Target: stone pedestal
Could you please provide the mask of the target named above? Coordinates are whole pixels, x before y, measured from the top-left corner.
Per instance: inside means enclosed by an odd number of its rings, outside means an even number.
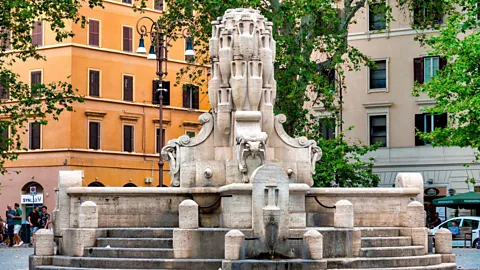
[[[452,234],[448,229],[442,228],[436,232],[435,237],[435,253],[440,254],[451,254],[452,252]]]
[[[98,211],[97,206],[94,202],[88,201],[84,202],[83,202],[79,208],[79,215],[78,222],[79,228],[98,228]]]
[[[180,203],[179,208],[179,228],[182,229],[197,229],[199,226],[198,208],[198,204],[195,201],[191,200],[185,200]]]
[[[418,194],[415,198],[415,200],[419,202],[423,205],[424,201],[423,188],[424,190],[424,184],[422,175],[419,173],[398,173],[396,177],[395,184],[396,188],[416,188],[420,189]]]
[[[417,201],[412,201],[414,202],[410,202],[407,206],[407,213],[406,218],[404,221],[405,227],[416,228],[420,228],[425,227],[425,221],[424,216],[425,216],[424,212],[424,208],[423,204]]]
[[[304,258],[306,259],[319,260],[323,258],[323,237],[318,231],[314,230],[309,230],[303,235],[304,247],[305,248],[307,248],[308,253],[303,256],[308,255],[308,258]]]
[[[240,258],[240,252],[245,236],[243,233],[238,230],[230,230],[225,236],[225,259],[228,260],[239,260]]]
[[[352,203],[347,200],[340,200],[335,204],[334,223],[334,227],[339,228],[353,228],[354,224],[353,206]]]
[[[47,229],[40,229],[35,233],[34,254],[34,255],[39,256],[53,256],[54,254],[54,233]]]

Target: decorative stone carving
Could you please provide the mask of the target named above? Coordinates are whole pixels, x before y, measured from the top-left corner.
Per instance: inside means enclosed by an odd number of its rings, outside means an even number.
[[[248,172],[246,161],[247,157],[251,156],[253,158],[259,157],[263,163],[266,157],[266,148],[267,134],[261,131],[256,137],[244,136],[239,136],[236,138],[237,146],[237,159],[239,164],[239,168],[243,175],[243,182],[248,183],[249,181],[247,175],[247,170]]]
[[[229,87],[229,79],[231,74],[231,70],[230,66],[233,58],[232,55],[232,47],[233,39],[231,34],[231,30],[223,29],[221,35],[220,41],[219,58],[220,68],[222,80],[221,87]]]
[[[244,61],[236,60],[231,62],[231,68],[232,75],[230,79],[230,83],[232,91],[232,99],[234,104],[237,111],[242,111],[244,107],[245,101],[247,94],[247,78],[246,74],[247,70],[246,62]]]
[[[271,78],[273,75],[273,53],[270,46],[270,39],[271,41],[270,32],[267,30],[263,30],[261,36],[260,58],[261,59],[263,60],[263,73],[264,77],[263,84],[264,87],[269,88],[271,87]]]
[[[219,40],[220,26],[219,27],[220,22],[218,21],[213,21],[212,24],[212,36],[210,40],[209,41],[209,48],[210,56],[212,59],[216,59],[218,62],[218,44]]]
[[[221,79],[219,67],[219,63],[218,62],[214,62],[212,66],[212,78],[208,83],[208,93],[210,104],[212,108],[212,110],[215,114],[217,112],[218,100],[218,94],[220,89]]]
[[[248,100],[250,105],[250,109],[255,111],[259,110],[260,101],[262,96],[262,63],[257,60],[253,61],[249,61],[248,65],[249,70],[248,79],[249,90],[248,95]]]

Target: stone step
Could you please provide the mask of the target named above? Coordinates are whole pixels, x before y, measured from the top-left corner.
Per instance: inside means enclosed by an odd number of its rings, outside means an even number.
[[[39,266],[35,267],[35,270],[87,270],[85,269],[94,270],[126,270],[128,269],[108,268],[83,268],[75,267],[57,266],[49,265],[47,266]],[[165,269],[160,269],[157,268],[153,270],[167,270]],[[147,269],[135,269],[138,270],[147,270]],[[153,269],[149,269],[148,270],[152,270]]]
[[[97,247],[108,247],[106,246],[121,248],[173,248],[173,240],[170,238],[97,238]]]
[[[114,247],[110,248],[100,247],[94,247],[92,248],[85,248],[84,253],[84,257],[94,257],[117,258],[159,258],[168,259],[173,258],[173,249],[169,248],[122,248]]]
[[[442,264],[426,266],[408,267],[402,267],[386,268],[382,268],[380,269],[389,270],[457,270],[457,267],[455,263],[442,263]],[[379,268],[358,268],[354,270],[379,270]],[[338,270],[352,270],[350,269],[335,269]]]
[[[326,259],[328,265],[327,269],[347,269],[370,268],[380,268],[409,267],[417,267],[421,266],[421,269],[425,269],[425,266],[433,265],[437,265],[441,264],[441,255],[434,254],[432,255],[415,256],[397,257],[371,258],[342,258]]]
[[[118,238],[173,238],[173,232],[174,228],[103,228],[107,230],[107,237]]]
[[[216,270],[222,267],[222,259],[146,259],[122,258],[105,258],[83,257],[54,256],[52,259],[52,265],[57,266],[66,266],[76,268],[80,268],[93,269],[97,268],[104,269],[186,269],[190,270],[195,269],[211,269]]]
[[[395,257],[414,256],[425,255],[425,251],[424,246],[400,246],[398,247],[366,247],[360,249],[360,257]]]
[[[364,237],[395,237],[400,236],[400,228],[394,227],[360,227],[361,232],[361,236]]]
[[[326,269],[327,263],[323,260],[308,260],[293,259],[289,260],[239,260],[231,261],[225,260],[222,264],[222,270],[260,270],[311,270]]]
[[[361,246],[364,247],[386,247],[407,246],[411,246],[411,237],[407,236],[399,236],[395,237],[362,237],[361,240]]]

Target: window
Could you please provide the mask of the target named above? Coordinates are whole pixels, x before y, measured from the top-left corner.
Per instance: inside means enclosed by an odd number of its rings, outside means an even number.
[[[133,44],[133,31],[132,27],[124,26],[123,27],[123,51],[128,52],[132,52]]]
[[[41,124],[37,122],[35,122],[29,124],[29,149],[33,150],[38,149],[40,149],[41,140]]]
[[[463,219],[462,228],[465,227],[470,227],[474,230],[476,230],[477,229],[479,225],[479,221],[478,220],[474,220],[465,218]]]
[[[125,75],[123,77],[123,96],[124,101],[133,101],[133,76]]]
[[[369,73],[369,89],[386,89],[387,87],[387,61],[385,60],[378,60],[380,61],[375,61],[376,69],[374,69],[370,68]]]
[[[43,46],[43,22],[41,21],[37,21],[33,23],[32,36],[32,44],[35,46],[39,46],[37,47]]]
[[[124,134],[123,138],[124,140],[123,147],[123,151],[128,152],[134,152],[134,126],[128,125],[124,125],[123,130],[123,134]]]
[[[444,10],[443,1],[429,0],[418,0],[412,1],[413,7],[413,21],[414,25],[422,26],[423,25],[429,26],[435,24],[439,24],[443,23],[443,16]]]
[[[445,222],[439,227],[443,228],[446,228],[447,229],[452,226],[453,221],[455,221],[457,226],[460,226],[461,219],[453,219],[447,222]]]
[[[94,70],[89,70],[89,96],[99,97],[100,87],[100,71]]]
[[[42,83],[42,71],[31,71],[30,76],[30,84],[33,97],[34,96],[38,96],[40,92],[40,90],[39,88]]]
[[[183,86],[183,107],[186,108],[199,109],[199,90],[198,86],[190,85],[191,84],[187,84]]]
[[[163,0],[154,0],[154,10],[161,11],[163,11]]]
[[[386,28],[386,11],[385,4],[383,3],[377,3],[369,5],[369,30],[372,31],[377,30],[381,30]]]
[[[322,118],[318,121],[320,121],[320,130],[322,137],[326,140],[332,139],[335,138],[336,131],[335,133],[336,125],[336,119],[334,118]]]
[[[196,135],[196,133],[192,131],[186,131],[186,135],[191,138],[195,137]]]
[[[128,4],[132,4],[132,0],[122,0],[122,3]]]
[[[100,123],[96,122],[89,122],[89,149],[93,149],[97,150],[100,149]]]
[[[437,74],[437,71],[443,69],[447,63],[446,59],[441,57],[434,57],[428,56],[430,57],[420,57],[414,59],[414,80],[421,84],[428,81]]]
[[[10,36],[10,30],[3,29],[1,30],[0,31],[0,36],[1,34],[0,43],[0,49],[3,50],[7,51],[11,49]]]
[[[0,126],[0,150],[2,151],[6,151],[8,150],[8,146],[9,130],[8,125],[3,122],[2,123]]]
[[[89,29],[88,27],[89,35],[89,45],[94,46],[100,46],[100,22],[97,20],[90,19],[89,22]]]
[[[377,143],[381,143],[381,147],[386,147],[387,145],[387,116],[385,115],[373,115],[369,117],[370,129],[370,145],[373,145]]]
[[[1,86],[0,87],[0,100],[8,100],[9,98],[9,89],[5,87]]]
[[[444,114],[437,115],[425,114],[416,114],[415,117],[415,134],[417,131],[422,132],[431,132],[436,128],[443,128],[447,126],[447,115],[446,113]],[[430,144],[428,142],[420,139],[420,137],[416,136],[415,137],[415,145],[417,146],[426,145]]]
[[[156,128],[156,142],[155,140],[156,148],[156,153],[159,153],[160,151],[160,147],[158,143],[159,142],[159,138],[160,134],[159,136],[160,131],[159,128]],[[165,146],[165,129],[162,129],[162,147]]]
[[[170,105],[170,82],[168,81],[162,81],[162,87],[158,86],[159,81],[157,80],[153,80],[152,89],[152,103],[155,104],[159,104],[159,93],[161,93],[163,98],[163,105],[168,106]],[[163,89],[165,90],[158,91],[158,89]]]

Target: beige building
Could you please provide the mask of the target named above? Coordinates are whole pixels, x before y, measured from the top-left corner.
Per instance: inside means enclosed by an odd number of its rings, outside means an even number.
[[[433,147],[415,137],[415,128],[427,131],[446,124],[447,115],[428,115],[423,113],[424,108],[433,105],[435,101],[423,96],[417,98],[411,95],[415,80],[421,82],[429,80],[444,63],[439,57],[427,56],[427,52],[414,39],[417,32],[410,27],[412,16],[409,11],[399,10],[393,0],[387,1],[393,7],[393,15],[396,21],[390,23],[388,27],[366,9],[359,11],[357,17],[357,24],[350,26],[349,43],[377,62],[378,69],[374,70],[364,67],[358,72],[346,72],[347,91],[344,95],[344,106],[343,113],[344,127],[355,126],[353,130],[346,133],[348,139],[360,139],[366,144],[382,143],[383,147],[372,154],[377,160],[374,170],[381,176],[381,187],[392,187],[398,172],[421,172],[425,180],[425,207],[428,213],[438,211],[443,218],[451,216],[453,211],[437,208],[436,210],[431,204],[432,199],[449,195],[449,190],[454,189],[457,194],[473,189],[480,192],[480,187],[469,186],[464,182],[468,178],[473,178],[480,182],[480,165],[472,164],[469,168],[463,167],[474,159],[473,150],[456,148]],[[321,109],[317,111],[322,114]]]

